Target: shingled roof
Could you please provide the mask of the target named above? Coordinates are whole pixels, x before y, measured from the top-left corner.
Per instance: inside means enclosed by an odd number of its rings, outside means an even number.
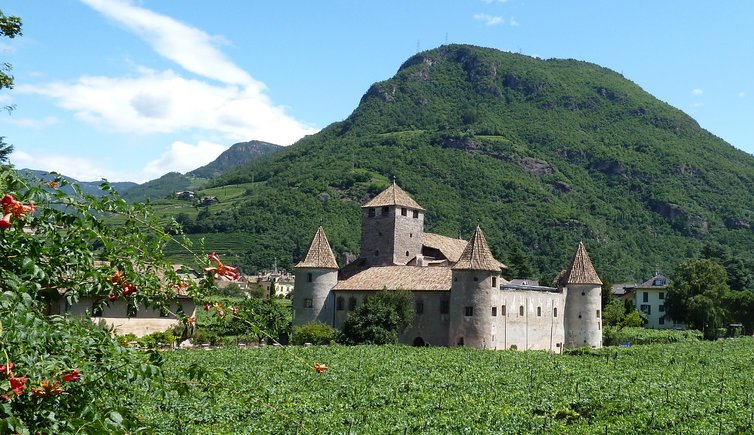
[[[503,268],[507,267],[494,258],[490,250],[481,228],[478,225],[474,234],[468,243],[459,260],[452,268],[455,270],[473,270],[494,271],[498,272]]]
[[[363,208],[367,208],[387,206],[400,206],[418,210],[425,210],[402,189],[394,183],[392,185],[383,191],[374,198],[361,207]]]
[[[427,247],[438,250],[451,262],[458,262],[468,243],[466,240],[458,239],[431,233],[422,233],[422,244]]]
[[[598,276],[587,253],[583,243],[579,242],[577,249],[565,274],[562,278],[562,282],[567,285],[570,284],[587,284],[602,285],[602,282]]]
[[[323,227],[320,226],[317,231],[313,239],[306,257],[294,267],[299,268],[310,268],[333,269],[339,269],[334,255],[324,232]]]
[[[337,283],[333,290],[338,291],[379,291],[384,289],[393,290],[432,291],[449,291],[451,287],[452,273],[449,267],[391,266],[365,268],[355,273]]]

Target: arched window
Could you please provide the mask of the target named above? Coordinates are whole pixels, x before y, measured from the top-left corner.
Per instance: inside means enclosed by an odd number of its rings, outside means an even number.
[[[557,307],[554,307],[553,310],[553,317],[558,317],[558,314]]]
[[[524,307],[522,304],[519,309],[519,316],[524,316]]]
[[[338,296],[336,300],[336,310],[338,311],[342,311],[344,308],[344,299],[342,296]]]
[[[541,307],[537,307],[537,316],[541,317]]]

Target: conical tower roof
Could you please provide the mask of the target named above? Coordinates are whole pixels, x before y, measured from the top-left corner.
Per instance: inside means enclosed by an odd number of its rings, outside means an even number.
[[[566,285],[571,284],[588,284],[601,285],[603,284],[597,274],[587,253],[583,243],[579,242],[577,249],[565,274],[562,278],[562,282]]]
[[[298,268],[338,269],[337,263],[322,226],[320,226],[317,231],[313,239],[307,254],[305,258],[294,267]]]
[[[418,210],[425,210],[419,204],[394,182],[393,184],[363,206],[361,208],[367,208],[387,206],[400,206]]]
[[[477,226],[476,230],[456,264],[451,268],[455,270],[471,270],[494,271],[498,272],[503,268],[507,267],[495,259],[492,254],[481,228]]]

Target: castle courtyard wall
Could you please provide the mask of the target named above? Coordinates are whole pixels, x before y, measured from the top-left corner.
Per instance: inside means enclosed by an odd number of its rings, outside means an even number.
[[[495,335],[494,348],[499,349],[509,349],[513,347],[519,350],[526,350],[533,349],[559,352],[562,348],[564,340],[564,314],[565,295],[560,292],[525,290],[513,290],[503,289],[497,292],[497,313],[495,325]]]

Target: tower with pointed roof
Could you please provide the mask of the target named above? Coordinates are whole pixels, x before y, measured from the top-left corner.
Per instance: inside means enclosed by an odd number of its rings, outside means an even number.
[[[567,270],[561,279],[560,285],[564,287],[565,296],[564,343],[565,348],[575,348],[585,346],[596,348],[602,347],[601,281],[595,270],[582,242],[580,242]]]
[[[295,284],[292,301],[293,309],[293,325],[298,326],[317,321],[329,324],[333,323],[333,297],[330,290],[338,283],[338,265],[323,228],[320,226],[316,232],[305,258],[295,266]]]
[[[394,183],[362,207],[361,259],[368,265],[373,266],[405,265],[422,252],[422,238],[424,223],[424,209],[402,189]]]
[[[491,316],[492,310],[496,310],[496,303],[501,270],[505,266],[493,257],[485,237],[478,225],[475,231],[458,261],[452,268],[452,279],[450,295],[450,323],[449,337],[450,345],[460,345],[481,348],[496,348],[496,317]]]

